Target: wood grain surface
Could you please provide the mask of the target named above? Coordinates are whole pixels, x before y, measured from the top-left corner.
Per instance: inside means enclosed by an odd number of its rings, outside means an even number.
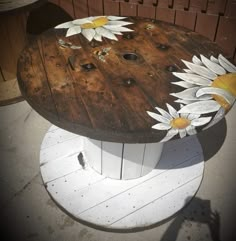
[[[179,80],[170,72],[181,71],[185,67],[181,59],[191,61],[193,55],[203,54],[208,57],[212,55],[216,56],[222,52],[215,43],[189,30],[159,21],[142,18],[131,17],[127,20],[135,23],[128,26],[135,31],[118,37],[120,41],[113,41],[105,39],[101,43],[94,41],[89,43],[81,34],[72,36],[68,38],[64,37],[66,30],[62,29],[52,29],[32,40],[22,53],[18,62],[18,77],[19,85],[23,95],[36,111],[54,124],[69,131],[95,139],[125,143],[138,143],[159,142],[167,133],[150,128],[156,122],[147,115],[146,111],[154,111],[155,106],[166,109],[166,102],[180,108],[172,101],[176,100],[169,93],[181,91],[180,87],[171,84],[171,82]],[[81,47],[80,49],[62,48],[58,43],[59,38]],[[102,53],[104,48],[111,48],[104,57],[105,62],[97,57]],[[124,59],[129,57],[131,52],[136,60]],[[85,69],[86,66],[95,68]]]

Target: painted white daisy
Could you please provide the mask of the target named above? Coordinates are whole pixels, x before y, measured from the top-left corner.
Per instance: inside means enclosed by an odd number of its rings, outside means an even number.
[[[211,55],[210,59],[209,59],[200,54],[201,59],[193,55],[192,63],[187,61],[182,60],[189,69],[184,69],[185,73],[181,73],[173,72],[174,75],[183,80],[178,82],[172,82],[172,84],[178,85],[186,89],[182,92],[176,93],[171,93],[171,95],[178,98],[175,102],[186,104],[178,113],[186,113],[205,114],[215,112],[217,112],[210,126],[214,124],[224,117],[224,115],[231,107],[235,101],[236,95],[236,67],[220,54],[217,59]]]
[[[211,117],[200,117],[200,114],[185,113],[179,114],[175,108],[168,104],[166,104],[167,106],[168,112],[160,108],[156,107],[155,107],[159,112],[160,114],[155,113],[153,112],[147,111],[148,115],[160,122],[160,123],[153,125],[152,128],[159,130],[166,130],[168,131],[166,135],[161,141],[161,142],[165,142],[169,140],[175,136],[175,135],[179,134],[180,138],[181,138],[185,137],[188,133],[188,135],[193,135],[197,133],[195,128],[199,126],[202,126],[208,123],[211,119]]]
[[[182,60],[188,68],[183,70],[187,73],[181,73],[173,72],[174,75],[183,80],[178,82],[172,82],[172,84],[179,85],[187,90],[177,93],[171,93],[171,95],[180,98],[175,101],[187,105],[181,109],[180,113],[184,113],[185,111],[188,113],[193,113],[204,114],[214,112],[218,110],[222,107],[227,110],[231,107],[235,100],[236,96],[236,67],[220,54],[217,60],[212,56],[208,59],[200,54],[201,60],[195,56],[191,59],[193,63],[186,61]]]
[[[94,39],[98,41],[102,41],[102,37],[105,37],[112,40],[118,40],[116,36],[114,35],[122,35],[122,32],[128,32],[133,31],[133,30],[123,26],[125,26],[133,23],[131,22],[121,21],[127,17],[109,16],[97,16],[95,17],[89,17],[81,19],[78,19],[58,25],[55,27],[56,29],[61,28],[68,28],[66,35],[66,37],[81,33],[89,42],[93,39]]]

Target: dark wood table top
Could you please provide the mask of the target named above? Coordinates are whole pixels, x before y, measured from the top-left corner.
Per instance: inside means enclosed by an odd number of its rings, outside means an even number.
[[[169,93],[178,92],[183,88],[170,83],[179,80],[172,73],[173,71],[180,72],[186,67],[181,59],[191,61],[192,57],[200,53],[208,57],[212,55],[217,56],[222,52],[214,43],[198,34],[186,29],[162,22],[139,18],[129,18],[125,21],[130,21],[135,24],[127,26],[135,31],[116,36],[120,41],[115,41],[104,38],[102,42],[93,41],[89,42],[83,35],[79,34],[65,38],[66,29],[52,29],[32,40],[22,53],[18,62],[18,79],[20,88],[24,97],[37,112],[54,124],[69,131],[95,139],[106,141],[133,143],[159,142],[167,133],[150,128],[157,122],[148,115],[146,111],[153,111],[156,106],[166,109],[166,102],[176,107],[175,98]],[[75,49],[58,44],[60,39],[66,42],[70,42],[75,46],[81,46],[82,48]]]

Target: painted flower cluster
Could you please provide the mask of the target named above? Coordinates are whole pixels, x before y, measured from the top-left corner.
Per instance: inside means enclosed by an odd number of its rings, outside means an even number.
[[[184,73],[174,72],[172,73],[181,81],[172,82],[172,84],[180,86],[184,88],[183,91],[176,93],[169,93],[178,99],[174,102],[180,103],[180,110],[176,110],[167,103],[167,108],[169,113],[164,110],[157,107],[156,108],[160,114],[149,112],[146,113],[159,122],[161,122],[151,127],[158,130],[167,130],[167,135],[160,141],[164,142],[169,140],[179,133],[180,139],[188,135],[196,134],[195,128],[198,126],[202,126],[208,123],[205,129],[215,124],[224,117],[225,113],[229,110],[235,101],[236,95],[236,67],[220,54],[217,59],[211,55],[210,60],[201,54],[199,59],[198,57],[193,55],[192,62],[182,60],[187,68],[183,69]],[[200,115],[205,114],[213,113],[216,112],[215,116],[203,117]]]

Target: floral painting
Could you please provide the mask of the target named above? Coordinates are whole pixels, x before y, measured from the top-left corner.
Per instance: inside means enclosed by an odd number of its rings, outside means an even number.
[[[167,130],[167,134],[162,141],[167,141],[179,133],[180,138],[190,135],[196,134],[195,127],[204,125],[208,123],[207,128],[215,124],[224,117],[225,113],[227,113],[234,103],[236,98],[236,67],[221,54],[216,59],[213,55],[209,59],[202,55],[201,54],[199,59],[198,57],[193,55],[192,62],[182,60],[186,67],[182,73],[174,72],[172,73],[181,81],[172,82],[172,84],[180,86],[184,88],[184,91],[169,94],[177,98],[175,102],[180,103],[180,109],[176,110],[171,106],[167,104],[167,108],[169,113],[164,110],[157,107],[156,108],[161,115],[153,112],[147,112],[149,116],[160,122],[152,127],[152,128],[160,130]],[[210,114],[213,116],[201,117],[202,114]]]
[[[66,37],[81,33],[88,41],[92,41],[93,39],[97,41],[102,41],[103,36],[104,37],[113,40],[118,40],[116,36],[117,35],[122,35],[122,32],[130,32],[134,30],[124,27],[131,24],[133,24],[132,22],[122,21],[127,17],[111,16],[98,16],[96,17],[89,17],[81,19],[78,19],[58,25],[54,28],[58,29],[63,28],[67,29],[68,28],[66,35]]]

